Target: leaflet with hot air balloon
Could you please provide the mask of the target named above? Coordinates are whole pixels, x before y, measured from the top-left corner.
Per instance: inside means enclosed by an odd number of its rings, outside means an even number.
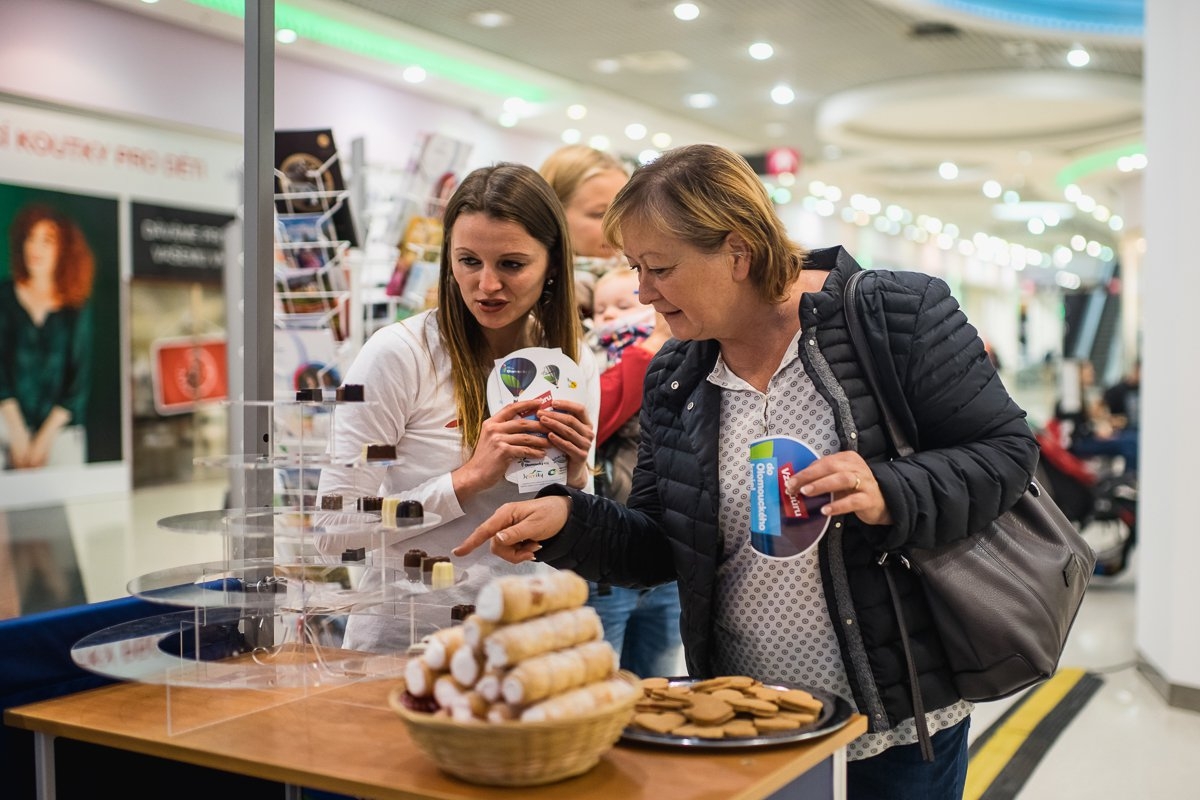
[[[540,399],[548,406],[554,399],[565,399],[582,403],[586,401],[581,369],[578,364],[557,348],[530,347],[515,351],[497,360],[487,382],[487,396],[490,413],[495,413],[510,402]],[[512,463],[506,473],[507,478],[518,485],[521,492],[535,491],[543,486],[553,483],[566,483],[567,457],[560,451],[551,447],[542,460],[523,459]]]

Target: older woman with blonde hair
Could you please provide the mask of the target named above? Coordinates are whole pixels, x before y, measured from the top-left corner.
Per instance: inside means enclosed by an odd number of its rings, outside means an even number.
[[[860,268],[840,246],[808,252],[790,239],[759,177],[738,154],[709,144],[674,149],[635,172],[604,218],[605,236],[622,249],[641,278],[639,297],[666,317],[675,338],[663,346],[647,373],[638,461],[626,506],[563,487],[546,487],[536,499],[503,506],[455,550],[464,554],[489,541],[493,551],[518,564],[532,558],[596,579],[636,588],[678,579],[688,674],[702,678],[731,674],[792,683],[845,697],[870,721],[869,731],[848,746],[847,793],[850,800],[958,800],[965,785],[970,704],[959,695],[916,577],[883,557],[903,548],[933,546],[966,537],[990,524],[1024,494],[1039,452],[1029,426],[989,361],[982,342],[942,280],[915,272],[872,270],[863,275],[857,305],[893,408],[908,408],[909,437],[921,448],[911,456],[892,458],[878,408],[848,335],[845,285]],[[781,557],[761,551],[752,537],[750,446],[759,439],[785,436],[805,441],[817,457],[781,484],[780,491],[814,501],[812,515],[829,521],[813,546]],[[890,603],[886,568],[897,583],[898,612]],[[912,658],[907,664],[899,618],[906,620]]]

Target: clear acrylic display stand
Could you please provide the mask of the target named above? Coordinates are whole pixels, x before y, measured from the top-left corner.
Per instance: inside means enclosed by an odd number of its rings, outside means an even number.
[[[164,606],[164,614],[114,626],[85,637],[73,646],[72,657],[79,666],[118,679],[166,686],[168,735],[227,718],[230,710],[225,703],[197,701],[195,691],[217,688],[247,690],[240,704],[259,709],[358,681],[400,677],[409,649],[450,620],[451,602],[420,580],[411,580],[400,559],[388,555],[388,546],[399,539],[420,543],[420,534],[441,524],[440,517],[426,513],[420,523],[399,529],[383,525],[379,511],[352,511],[357,499],[343,497],[345,510],[319,509],[315,497],[301,490],[294,498],[283,492],[276,498],[296,501],[260,508],[232,508],[181,514],[160,519],[159,527],[173,532],[223,536],[222,559],[143,574],[128,584],[130,594]],[[327,454],[332,452],[332,424],[319,446],[301,436],[286,452],[273,447],[270,455],[242,454],[197,459],[197,463],[236,470],[314,471],[334,463]],[[348,616],[381,615],[395,634],[391,652],[369,652],[343,648],[342,637]],[[346,400],[229,402],[231,406],[266,406],[273,423],[299,406],[321,405],[331,417]],[[329,535],[350,546],[340,557],[319,552],[318,539]],[[368,462],[360,457],[336,463],[343,468],[361,468]],[[271,556],[239,558],[240,552],[271,552]],[[397,462],[372,460],[371,466],[390,466]]]

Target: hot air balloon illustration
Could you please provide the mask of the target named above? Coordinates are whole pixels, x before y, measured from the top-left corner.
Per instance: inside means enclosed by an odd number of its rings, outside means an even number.
[[[542,377],[547,381],[557,388],[560,375],[560,367],[554,364],[548,364],[543,368]]]
[[[500,367],[500,375],[502,383],[509,389],[515,400],[524,389],[528,387],[537,375],[536,365],[529,359],[521,357],[516,357],[507,360]]]

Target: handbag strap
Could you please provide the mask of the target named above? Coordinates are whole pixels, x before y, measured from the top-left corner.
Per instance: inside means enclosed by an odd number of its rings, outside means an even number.
[[[851,341],[864,376],[877,402],[884,428],[897,455],[903,457],[915,452],[899,425],[881,389],[875,359],[869,345],[858,305],[859,289],[858,284],[867,272],[860,270],[849,277],[844,290],[844,308]],[[923,759],[930,762],[935,758],[926,720],[923,699],[904,615],[890,565],[894,560],[885,553],[879,561],[883,569],[900,633],[909,679],[915,726]]]
[[[918,674],[913,656],[905,619],[900,605],[892,571],[887,564],[883,564],[883,570],[892,600],[901,636],[901,640],[912,690],[912,701],[915,725],[922,757],[926,761],[934,761],[932,744],[926,721],[926,715],[922,696],[917,678]]]

